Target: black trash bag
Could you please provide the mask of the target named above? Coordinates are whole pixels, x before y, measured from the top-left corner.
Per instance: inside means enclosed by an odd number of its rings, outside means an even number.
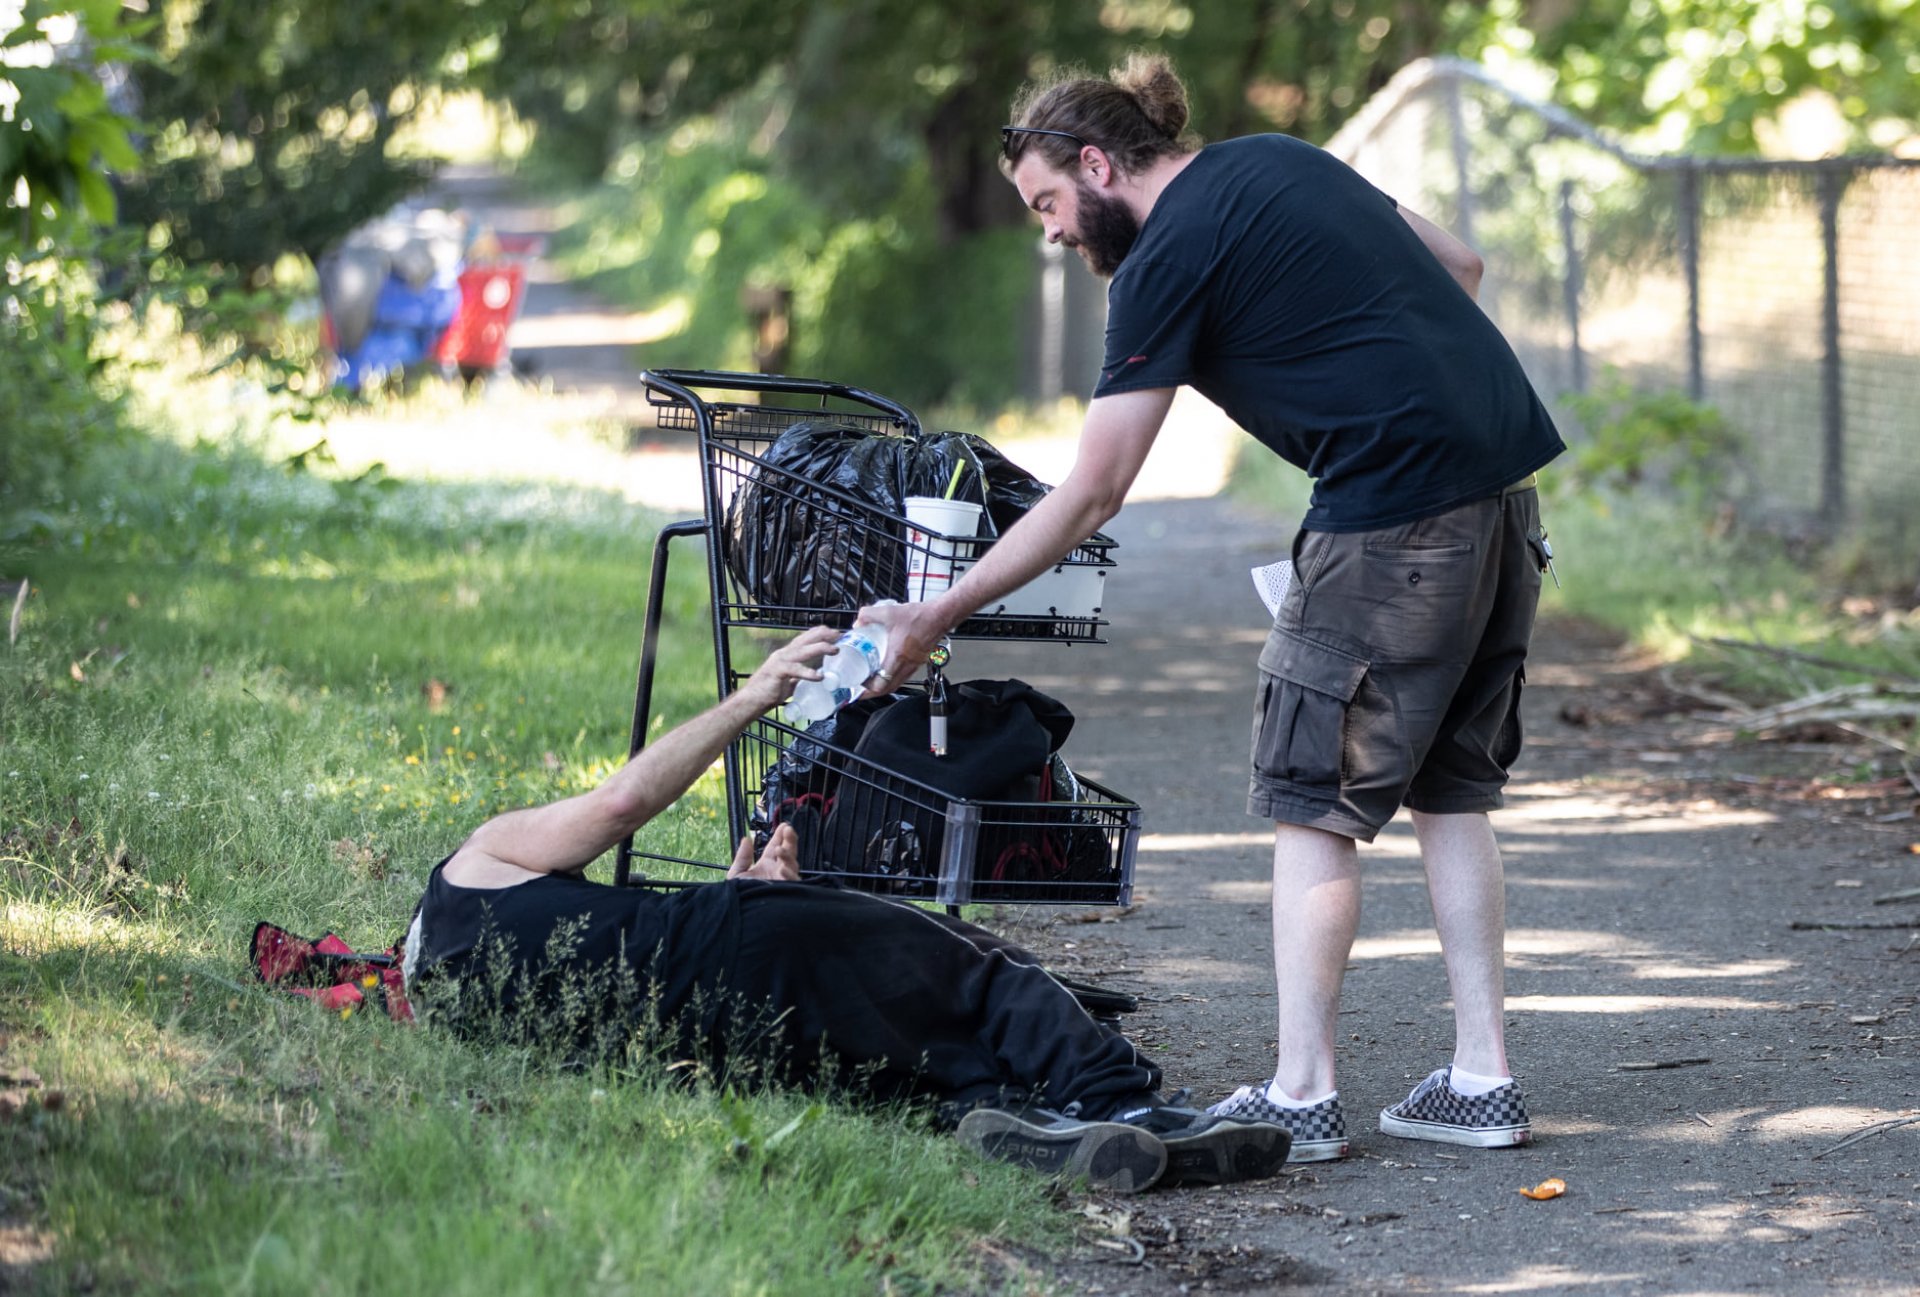
[[[802,423],[791,426],[764,451],[752,473],[740,482],[728,505],[722,538],[726,565],[748,599],[778,609],[845,611],[885,599],[905,598],[905,552],[903,532],[887,520],[903,513],[906,438],[831,423]]]
[[[729,501],[722,536],[725,562],[745,598],[768,609],[847,611],[886,599],[906,597],[905,497],[915,495],[951,498],[984,505],[983,534],[993,538],[1010,527],[1051,490],[979,436],[954,431],[903,437],[838,424],[806,422],[790,426],[760,455]]]
[[[986,516],[982,534],[995,537],[1007,531],[1054,488],[1009,459],[986,438],[974,434],[948,431],[922,436],[922,448],[917,452],[910,467],[907,494],[945,496],[956,462],[963,466],[953,498],[984,504]],[[1113,544],[1111,538],[1097,532],[1091,539],[1104,544]]]
[[[903,440],[909,442],[904,451],[903,496],[931,496],[985,505],[989,521],[981,529],[988,535],[998,535],[997,529],[992,523],[992,505],[983,493],[991,484],[980,448],[988,444],[974,435],[954,432],[937,432]]]

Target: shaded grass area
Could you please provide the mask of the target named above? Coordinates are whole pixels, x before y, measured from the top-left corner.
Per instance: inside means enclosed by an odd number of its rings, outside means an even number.
[[[1909,600],[1852,588],[1834,567],[1845,555],[1821,555],[1755,528],[1719,529],[1698,511],[1651,491],[1633,494],[1575,490],[1555,484],[1552,467],[1544,471],[1542,514],[1554,548],[1560,584],[1546,583],[1541,614],[1577,617],[1604,625],[1730,690],[1756,701],[1801,694],[1853,678],[1887,676],[1920,679],[1920,612]],[[1296,519],[1306,509],[1310,484],[1304,475],[1250,443],[1237,460],[1230,489],[1236,496]],[[1824,658],[1839,666],[1816,666],[1805,657]],[[1717,640],[1765,647],[1731,649]]]
[[[734,1096],[719,1079],[638,1051],[581,1071],[520,1048],[479,1048],[362,1012],[345,1021],[252,984],[244,958],[253,922],[264,917],[311,935],[334,928],[363,950],[395,941],[430,867],[488,813],[586,789],[624,758],[651,540],[661,521],[597,493],[532,485],[355,487],[237,453],[146,442],[100,460],[66,505],[0,548],[0,571],[33,579],[19,643],[0,655],[0,1074],[38,1074],[38,1087],[0,1082],[20,1105],[0,1126],[0,1220],[53,1236],[54,1257],[25,1272],[27,1291],[640,1291],[805,1292],[974,1286],[988,1264],[969,1242],[990,1235],[1047,1236],[1046,1186],[1008,1169],[974,1164],[910,1112],[877,1114],[787,1094]],[[689,560],[674,568],[654,729],[690,716],[714,696],[702,571]],[[717,771],[641,841],[664,853],[723,861],[726,830]]]

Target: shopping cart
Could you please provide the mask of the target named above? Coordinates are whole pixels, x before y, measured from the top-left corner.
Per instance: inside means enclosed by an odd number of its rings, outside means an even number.
[[[649,727],[665,580],[673,540],[701,536],[706,544],[717,693],[725,697],[751,672],[735,665],[736,639],[745,631],[850,624],[861,603],[906,596],[907,572],[950,562],[957,575],[983,555],[993,538],[928,534],[868,499],[797,476],[768,459],[769,448],[796,424],[826,422],[877,435],[920,436],[922,427],[910,409],[877,394],[835,383],[774,375],[660,369],[641,376],[660,428],[695,432],[699,443],[705,517],[668,525],[655,542],[629,753],[643,751]],[[1089,781],[1078,780],[1075,800],[985,801],[953,796],[930,784],[909,779],[770,717],[759,721],[729,747],[724,764],[729,841],[792,821],[802,835],[803,873],[835,877],[848,887],[958,906],[966,902],[1128,904],[1140,821],[1140,807]],[[1103,577],[1114,564],[1111,540],[1096,536],[1033,584],[958,627],[953,638],[1101,643]],[[730,509],[745,491],[758,492],[761,507],[789,505],[828,535],[814,537],[818,569],[769,592],[728,553]],[[634,873],[634,859],[722,869],[712,862],[635,850],[631,838],[617,850],[615,882],[675,886]],[[819,820],[818,851],[808,840],[809,812]]]
[[[461,305],[436,346],[435,358],[445,371],[457,370],[467,382],[503,370],[509,363],[509,334],[525,299],[529,263],[544,253],[545,239],[541,236],[482,235],[468,250],[466,264],[458,276]]]

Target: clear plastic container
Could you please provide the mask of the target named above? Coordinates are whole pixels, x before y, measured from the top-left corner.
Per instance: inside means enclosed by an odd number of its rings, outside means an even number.
[[[820,668],[825,678],[819,681],[802,681],[797,684],[785,708],[787,723],[799,726],[809,725],[824,719],[862,694],[866,681],[884,664],[887,647],[886,627],[869,623],[844,632],[835,643],[837,651],[823,658]]]

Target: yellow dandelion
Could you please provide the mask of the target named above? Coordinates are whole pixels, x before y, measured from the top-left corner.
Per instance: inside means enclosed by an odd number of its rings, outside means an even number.
[[[404,764],[416,766],[420,764],[419,756],[412,754],[408,754],[404,760]]]
[[[460,735],[462,731],[460,726],[456,725],[452,727],[451,733],[456,736]]]

